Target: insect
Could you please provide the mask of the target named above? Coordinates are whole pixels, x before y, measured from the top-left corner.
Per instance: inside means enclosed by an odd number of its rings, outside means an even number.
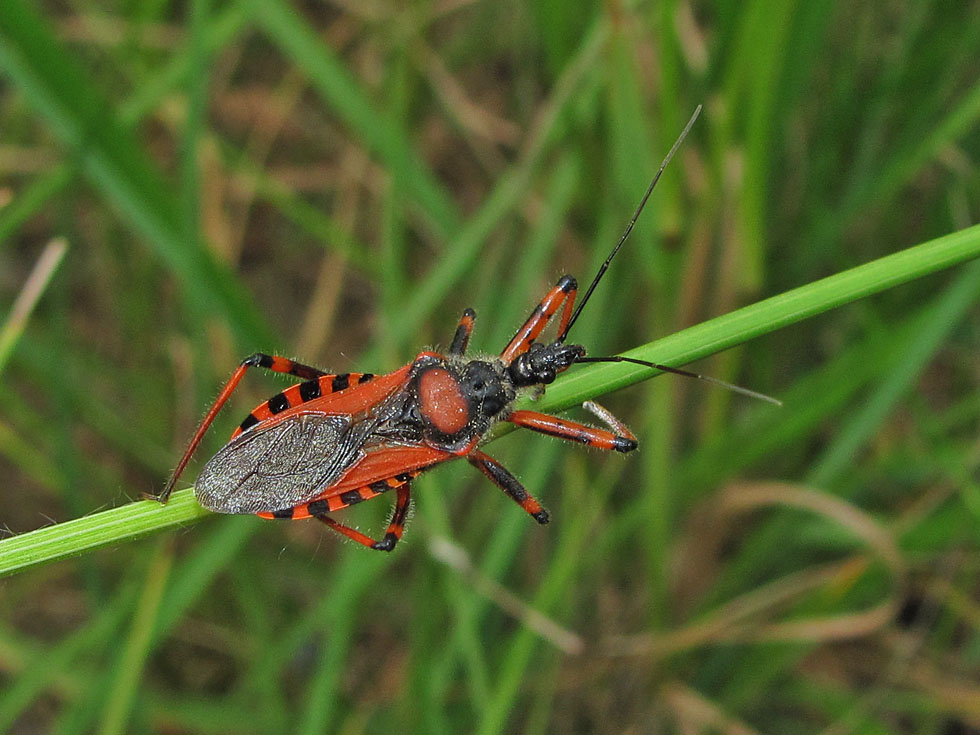
[[[258,405],[232,434],[230,441],[205,464],[195,484],[195,493],[202,506],[219,513],[255,514],[270,519],[316,518],[334,530],[369,548],[391,552],[402,536],[410,501],[410,484],[422,471],[460,456],[476,467],[541,525],[549,521],[548,513],[508,470],[478,447],[492,425],[500,421],[608,451],[629,452],[637,448],[637,438],[612,414],[593,403],[584,404],[606,427],[600,428],[528,410],[513,410],[515,399],[525,389],[541,390],[574,363],[594,361],[625,361],[699,378],[695,373],[623,357],[587,358],[584,346],[565,343],[568,333],[638,218],[657,181],[700,112],[699,106],[654,177],[623,236],[600,268],[576,310],[577,281],[569,275],[559,278],[495,360],[466,356],[476,312],[464,310],[447,353],[422,352],[412,362],[389,374],[354,373],[330,374],[284,357],[256,353],[244,359],[210,408],[158,500],[165,502],[215,417],[251,367],[290,375],[303,380]],[[393,490],[395,496],[394,512],[384,535],[377,541],[339,522],[329,514]],[[554,316],[559,315],[556,339],[549,344],[536,341]],[[725,384],[743,393],[755,393]]]

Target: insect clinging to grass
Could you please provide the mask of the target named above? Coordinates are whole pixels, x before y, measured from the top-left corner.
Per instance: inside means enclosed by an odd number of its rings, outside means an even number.
[[[199,503],[214,512],[252,514],[271,519],[315,518],[358,543],[378,550],[391,551],[402,536],[409,507],[411,482],[422,472],[450,459],[465,458],[540,524],[549,522],[549,514],[507,469],[479,448],[493,424],[503,421],[544,434],[602,449],[626,453],[638,448],[637,439],[623,423],[592,401],[583,404],[605,427],[601,428],[533,411],[513,408],[520,392],[541,391],[574,364],[588,362],[627,362],[710,381],[755,397],[772,400],[751,391],[679,369],[624,357],[587,357],[585,346],[567,343],[568,334],[636,222],[659,178],[701,111],[699,106],[663,161],[625,231],[596,274],[576,308],[577,281],[566,274],[547,292],[496,359],[466,355],[476,316],[472,309],[464,310],[446,354],[426,350],[402,368],[388,374],[356,373],[331,374],[287,358],[257,353],[246,358],[230,378],[201,423],[159,499],[165,502],[212,422],[250,368],[257,367],[303,380],[258,405],[232,434],[230,441],[205,464],[194,486]],[[395,509],[385,534],[377,541],[335,520],[331,513],[390,491],[395,492]],[[557,337],[550,343],[538,342],[539,335],[557,314]]]

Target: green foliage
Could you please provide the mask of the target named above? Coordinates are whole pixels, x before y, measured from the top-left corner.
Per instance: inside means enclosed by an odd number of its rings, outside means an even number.
[[[968,4],[753,1],[738,3],[298,3],[252,0],[96,4],[0,1],[0,451],[6,471],[0,518],[11,537],[0,540],[0,731],[250,733],[289,732],[965,732],[975,728],[978,670],[976,429],[977,310],[980,234],[976,226],[980,38]],[[542,530],[468,466],[447,465],[420,478],[407,538],[390,557],[347,544],[318,525],[209,515],[183,489],[165,506],[134,499],[159,490],[210,399],[242,356],[261,349],[337,370],[390,371],[426,346],[446,344],[464,306],[478,310],[474,348],[494,353],[561,272],[587,279],[617,239],[655,167],[697,103],[706,108],[572,336],[595,354],[618,353],[695,370],[781,397],[781,410],[698,383],[624,364],[583,365],[552,386],[536,406],[558,412],[597,396],[636,431],[642,449],[626,458],[591,452],[525,432],[498,434],[490,448],[553,513]],[[200,453],[214,451],[238,418],[281,383],[250,376]],[[372,533],[385,522],[382,499],[343,514]]]

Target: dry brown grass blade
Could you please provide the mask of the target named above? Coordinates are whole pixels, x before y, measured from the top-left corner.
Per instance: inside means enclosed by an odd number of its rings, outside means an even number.
[[[48,285],[54,273],[67,251],[67,241],[62,238],[55,238],[47,244],[35,264],[14,302],[6,319],[0,328],[0,373],[26,326],[28,320],[38,302]]]
[[[883,601],[863,611],[780,622],[763,622],[795,599],[827,586],[851,585],[872,564],[872,558],[858,554],[837,563],[816,566],[788,575],[730,601],[700,621],[671,632],[618,637],[604,641],[603,648],[608,655],[644,656],[659,659],[676,652],[718,643],[791,641],[814,643],[863,637],[885,626],[894,617],[904,586],[906,564],[892,534],[868,514],[840,499],[811,489],[783,483],[733,484],[722,492],[717,508],[719,513],[728,515],[770,506],[782,506],[811,511],[849,530],[869,547],[891,572],[894,581],[892,593]]]
[[[471,587],[502,610],[521,622],[564,653],[574,655],[582,653],[585,648],[585,643],[583,638],[561,626],[555,621],[529,605],[497,582],[483,575],[474,567],[466,550],[444,537],[434,535],[429,542],[429,551],[434,558],[458,572],[468,583]]]

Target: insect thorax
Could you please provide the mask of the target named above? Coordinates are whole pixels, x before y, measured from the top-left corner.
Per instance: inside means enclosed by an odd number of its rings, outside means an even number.
[[[447,451],[461,451],[471,443],[473,439],[485,433],[496,419],[500,418],[514,400],[515,390],[504,366],[500,361],[448,357],[434,353],[423,353],[415,360],[406,391],[406,401],[397,422],[402,431],[414,431],[420,441]]]

